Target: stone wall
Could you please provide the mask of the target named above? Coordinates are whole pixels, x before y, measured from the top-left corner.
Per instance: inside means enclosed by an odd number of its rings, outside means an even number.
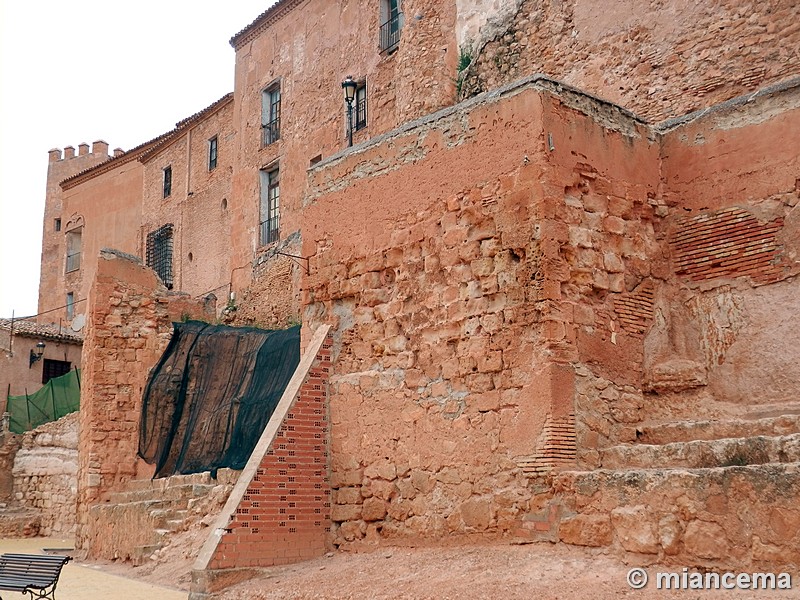
[[[791,0],[771,0],[767,2],[716,0],[712,2],[689,3],[676,0],[643,2],[627,1],[610,3],[587,0],[546,1],[524,0],[516,11],[505,14],[502,26],[489,19],[472,43],[474,60],[462,88],[462,96],[466,97],[534,73],[544,73],[619,104],[654,122],[715,104],[798,74],[797,65],[800,61],[800,7]],[[462,1],[459,8],[470,5]]]
[[[270,329],[279,329],[294,325],[301,321],[300,297],[301,281],[307,267],[306,261],[301,258],[301,249],[299,233],[290,236],[273,247],[262,251],[256,256],[252,268],[252,282],[232,303],[233,310],[226,311],[226,321],[238,326],[254,326]],[[286,256],[288,253],[295,257]]]
[[[97,260],[98,268],[89,300],[89,317],[83,351],[83,371],[80,422],[78,485],[78,525],[76,542],[80,548],[91,535],[92,522],[88,519],[88,509],[126,482],[139,476],[151,476],[150,469],[137,459],[142,394],[150,370],[161,356],[171,337],[172,322],[183,318],[214,317],[203,312],[203,306],[186,295],[169,293],[152,270],[143,267],[137,258],[105,249]]]
[[[75,533],[76,523],[79,413],[75,412],[57,421],[45,424],[23,436],[22,446],[15,456],[13,467],[14,500],[24,507],[35,509],[40,519],[40,536],[67,537]]]
[[[536,81],[435,115],[376,143],[313,169],[303,232],[304,255],[313,255],[304,291],[305,321],[335,324],[335,359],[331,385],[333,521],[338,524],[337,544],[380,535],[442,535],[452,532],[499,532],[511,530],[526,501],[526,480],[521,472],[537,459],[574,461],[574,376],[568,363],[582,344],[602,360],[612,339],[611,295],[627,290],[623,271],[632,263],[643,269],[652,237],[653,196],[658,184],[658,147],[642,125],[623,112],[571,91],[554,92],[549,81]],[[593,326],[590,336],[576,340],[573,326],[576,315]],[[574,309],[589,297],[599,311]],[[380,199],[381,211],[370,209]]]

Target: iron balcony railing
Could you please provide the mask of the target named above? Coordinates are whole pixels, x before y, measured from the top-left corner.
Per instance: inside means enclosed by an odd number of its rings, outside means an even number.
[[[280,118],[276,118],[268,123],[262,125],[262,147],[265,147],[280,139]]]
[[[367,103],[366,98],[362,98],[357,101],[355,108],[354,130],[359,130],[367,126]]]
[[[80,263],[81,253],[77,252],[72,254],[67,254],[66,259],[66,271],[67,273],[79,270],[80,268]]]
[[[396,15],[392,16],[384,23],[380,27],[380,48],[381,52],[390,52],[396,49],[399,43],[403,13],[399,11]]]
[[[260,245],[262,246],[270,244],[279,240],[279,229],[277,219],[272,219],[260,223]]]

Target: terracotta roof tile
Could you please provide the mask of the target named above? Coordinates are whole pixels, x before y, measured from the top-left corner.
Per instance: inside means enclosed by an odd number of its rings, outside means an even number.
[[[43,325],[32,321],[19,319],[13,321],[14,331],[14,335],[28,337],[79,344],[83,344],[83,338],[81,334],[72,331],[68,329],[60,328],[56,325]],[[0,318],[0,329],[8,331],[11,329],[11,319]]]

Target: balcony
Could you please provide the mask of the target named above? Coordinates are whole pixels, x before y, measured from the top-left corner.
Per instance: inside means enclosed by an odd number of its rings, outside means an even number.
[[[271,220],[260,223],[260,236],[259,238],[260,246],[264,246],[270,244],[279,240],[279,229],[277,219],[271,219]]]
[[[280,118],[276,118],[266,124],[262,124],[262,147],[265,147],[280,139]]]
[[[384,23],[380,27],[380,52],[390,53],[397,49],[400,37],[400,31],[402,26],[403,12],[399,12],[391,17]]]

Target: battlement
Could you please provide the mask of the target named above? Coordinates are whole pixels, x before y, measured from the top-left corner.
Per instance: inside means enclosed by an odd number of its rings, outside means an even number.
[[[93,142],[90,152],[90,145],[86,143],[79,143],[77,157],[85,156],[90,154],[95,156],[100,155],[104,157],[109,157],[109,144],[101,139]],[[76,157],[75,148],[72,146],[68,146],[63,149],[63,154],[61,149],[55,148],[48,151],[49,161],[53,162],[72,159]],[[114,150],[115,156],[123,152],[118,148]]]

